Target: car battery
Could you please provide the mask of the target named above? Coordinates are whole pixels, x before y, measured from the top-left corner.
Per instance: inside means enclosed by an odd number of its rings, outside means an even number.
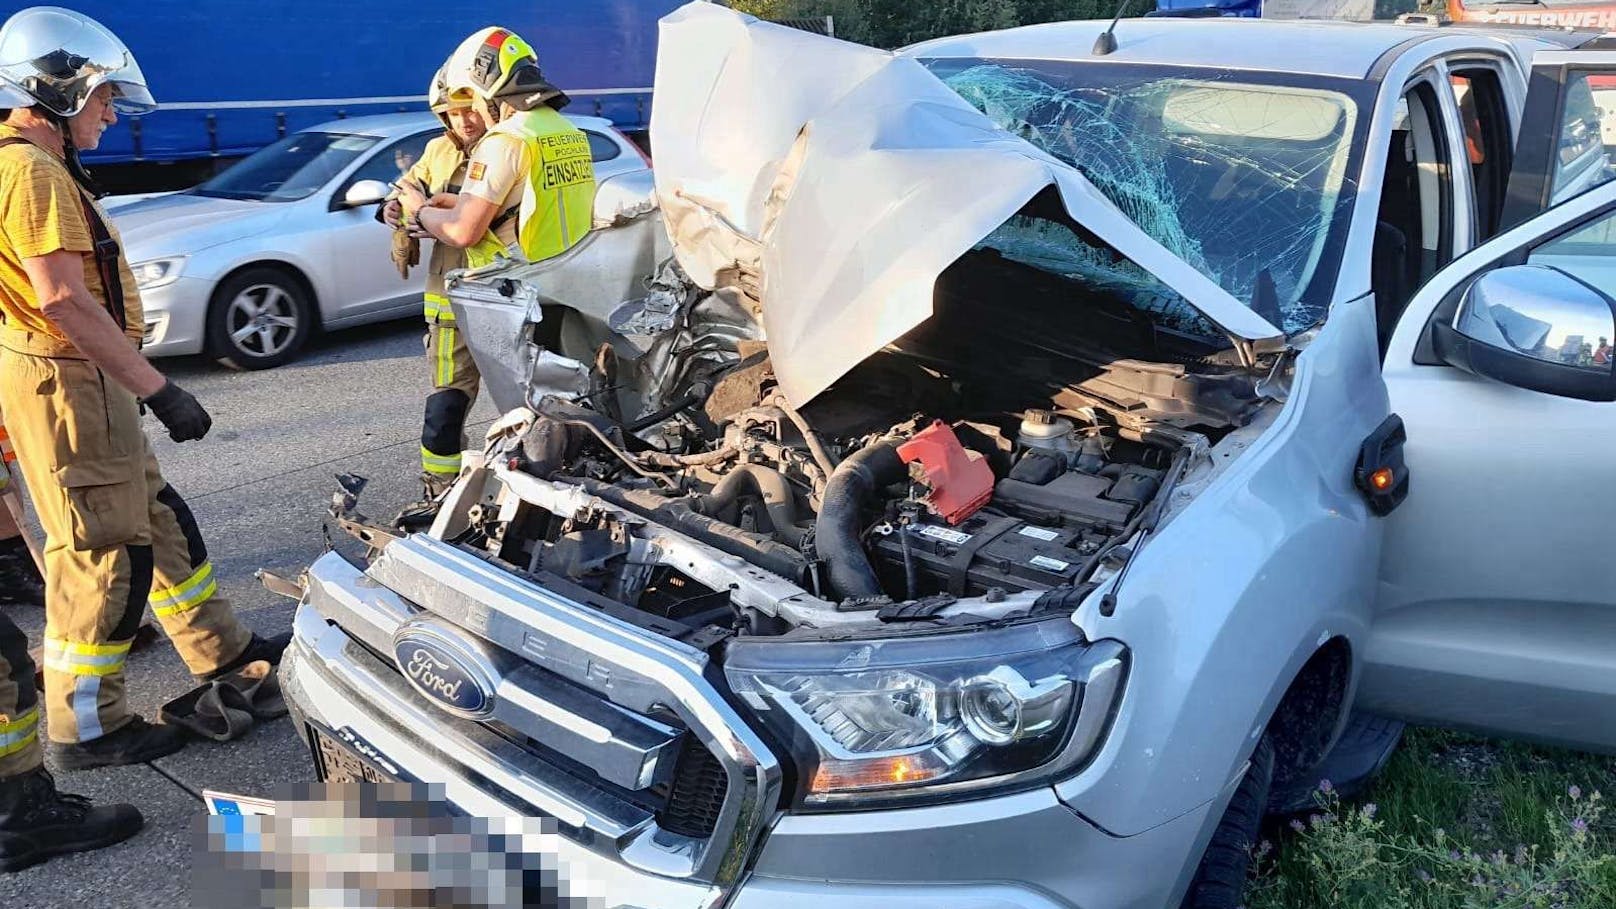
[[[1088,558],[1104,544],[1105,534],[1085,528],[1040,526],[990,509],[979,512],[954,528],[938,523],[920,523],[895,528],[889,533],[872,537],[877,566],[885,588],[895,592],[906,591],[909,570],[905,566],[905,546],[915,575],[916,597],[945,592],[957,596],[976,596],[994,588],[1010,592],[1047,589],[1072,582],[1079,574]]]

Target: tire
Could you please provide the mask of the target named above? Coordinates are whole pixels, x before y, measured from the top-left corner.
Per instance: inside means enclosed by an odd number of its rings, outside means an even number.
[[[265,266],[254,266],[233,274],[218,286],[210,304],[207,322],[208,353],[223,364],[241,370],[259,370],[277,367],[293,359],[305,344],[313,329],[315,320],[312,302],[300,282],[284,270]]]
[[[1181,905],[1181,909],[1236,909],[1242,905],[1250,870],[1251,850],[1258,843],[1272,784],[1275,760],[1271,742],[1265,735],[1252,754],[1248,771],[1229,803],[1216,829]]]

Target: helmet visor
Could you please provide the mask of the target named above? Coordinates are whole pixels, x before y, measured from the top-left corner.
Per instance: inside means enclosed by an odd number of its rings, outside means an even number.
[[[112,79],[116,92],[112,103],[116,111],[127,116],[139,116],[157,110],[158,104],[143,81],[131,81],[123,79]],[[134,66],[138,77],[138,66]]]

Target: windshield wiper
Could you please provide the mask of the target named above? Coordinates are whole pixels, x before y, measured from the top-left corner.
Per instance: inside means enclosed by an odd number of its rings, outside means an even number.
[[[245,201],[263,201],[266,197],[265,195],[249,193],[248,192],[211,189],[204,187],[196,187],[188,191],[193,194],[215,198]]]

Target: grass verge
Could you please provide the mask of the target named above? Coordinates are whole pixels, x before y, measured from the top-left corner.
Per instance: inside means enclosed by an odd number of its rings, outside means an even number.
[[[1383,776],[1362,796],[1346,803],[1322,780],[1316,812],[1275,825],[1257,849],[1258,873],[1247,899],[1248,909],[1611,909],[1616,906],[1616,808],[1606,801],[1616,797],[1616,758],[1497,742],[1442,730],[1411,729]]]

